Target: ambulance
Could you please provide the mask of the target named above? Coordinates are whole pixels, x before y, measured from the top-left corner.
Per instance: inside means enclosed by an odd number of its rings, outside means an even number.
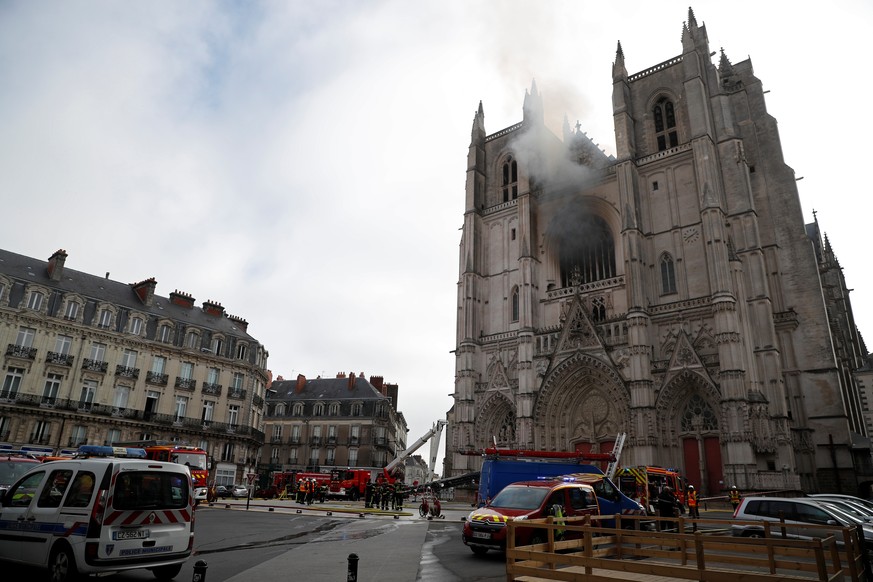
[[[106,574],[133,569],[149,569],[158,580],[170,580],[177,576],[193,549],[194,506],[191,475],[188,467],[175,463],[146,460],[144,450],[115,447],[82,446],[75,458],[36,465],[16,481],[0,498],[0,559],[47,568],[52,582],[68,582],[77,579],[80,574]]]

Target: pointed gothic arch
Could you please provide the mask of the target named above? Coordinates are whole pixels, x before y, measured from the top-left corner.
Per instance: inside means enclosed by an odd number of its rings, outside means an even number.
[[[499,447],[518,448],[516,414],[516,407],[505,394],[495,392],[484,402],[478,412],[475,426],[477,447],[485,447],[494,446],[495,439]]]
[[[536,449],[557,450],[570,450],[578,447],[580,443],[614,442],[617,432],[626,432],[630,416],[630,395],[619,374],[613,367],[590,355],[582,353],[576,353],[554,367],[545,380],[534,405],[534,445]]]

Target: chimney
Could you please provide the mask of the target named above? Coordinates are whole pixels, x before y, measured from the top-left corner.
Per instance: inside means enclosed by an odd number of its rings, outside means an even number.
[[[346,376],[345,372],[339,372],[336,374],[336,378],[340,379],[342,378],[346,378]]]
[[[247,327],[248,323],[246,320],[239,317],[228,314],[228,319],[235,323],[243,332],[247,332]]]
[[[223,306],[219,303],[214,302],[209,300],[203,302],[203,311],[209,315],[219,317],[223,315],[224,311]]]
[[[397,384],[387,383],[385,386],[383,393],[391,399],[392,403],[392,408],[397,412],[398,398],[399,388]]]
[[[147,306],[152,306],[154,294],[157,283],[153,277],[140,282],[132,284],[132,288],[142,303]]]
[[[382,388],[384,380],[383,376],[371,376],[369,380],[370,384],[374,386],[378,390],[382,393]]]
[[[171,303],[189,309],[193,308],[195,300],[191,295],[177,290],[175,290],[169,297]]]
[[[48,260],[47,271],[51,280],[56,281],[60,281],[62,278],[65,261],[68,255],[65,250],[59,248]]]
[[[295,389],[295,393],[301,393],[305,387],[306,383],[306,378],[303,374],[298,374]]]
[[[354,390],[355,387],[356,377],[353,371],[349,373],[348,386],[348,390]]]
[[[280,382],[280,381],[284,381],[284,377],[280,374],[281,375],[278,375],[275,381]]]

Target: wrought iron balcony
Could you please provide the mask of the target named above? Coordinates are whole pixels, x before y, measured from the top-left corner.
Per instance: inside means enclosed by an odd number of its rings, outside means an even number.
[[[31,434],[29,441],[31,443],[41,445],[46,445],[50,444],[51,440],[51,435],[45,435],[40,437],[38,434]]]
[[[138,379],[139,374],[140,370],[138,368],[134,368],[118,365],[117,364],[115,374],[116,376],[125,377],[134,379]]]
[[[253,395],[253,405],[259,408],[263,406],[265,402],[263,398],[257,395]]]
[[[300,444],[302,438],[298,435],[293,435],[289,438],[289,442],[292,444]]]
[[[202,393],[211,395],[220,396],[222,391],[222,385],[218,384],[203,382],[202,387]]]
[[[47,353],[46,362],[54,364],[67,366],[71,366],[73,361],[73,356],[69,354],[57,353],[58,352],[49,351]]]
[[[168,375],[155,372],[152,371],[148,371],[146,377],[146,382],[150,384],[161,386],[166,386],[168,382]]]
[[[108,363],[104,361],[85,358],[82,363],[82,369],[85,370],[106,373],[108,367]]]
[[[29,347],[12,344],[8,344],[6,355],[25,359],[34,360],[36,356],[37,352],[36,348]]]
[[[228,398],[231,399],[244,400],[246,396],[246,390],[232,390],[234,389],[228,391]]]
[[[319,436],[314,436],[310,437],[310,444],[315,445],[320,445],[321,443],[321,437]]]
[[[53,396],[43,396],[40,401],[40,407],[47,408],[54,408],[58,399]]]
[[[283,440],[284,439],[280,436],[275,436],[271,438],[271,444],[282,444]]]
[[[176,389],[187,391],[194,391],[196,387],[196,380],[191,378],[187,378],[177,377],[174,385]]]

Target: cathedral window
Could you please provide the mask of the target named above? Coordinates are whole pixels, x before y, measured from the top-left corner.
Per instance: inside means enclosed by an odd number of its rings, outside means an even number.
[[[507,202],[511,199],[516,199],[518,192],[518,174],[517,163],[510,155],[502,166],[502,186],[503,202]]]
[[[678,138],[674,108],[673,103],[665,98],[661,98],[655,105],[653,109],[653,113],[656,138],[659,152],[678,145]]]
[[[590,304],[592,304],[591,317],[592,321],[597,322],[604,321],[606,318],[606,308],[605,301],[603,297],[595,297]]]
[[[569,287],[615,277],[616,275],[614,242],[610,229],[604,220],[599,217],[586,214],[573,225],[573,233],[565,238],[561,243],[559,260],[563,287]]]
[[[519,318],[519,292],[518,287],[514,287],[511,294],[511,322],[518,322]]]
[[[669,253],[664,253],[661,258],[660,264],[661,276],[662,294],[672,294],[677,292],[674,265],[673,260]]]

